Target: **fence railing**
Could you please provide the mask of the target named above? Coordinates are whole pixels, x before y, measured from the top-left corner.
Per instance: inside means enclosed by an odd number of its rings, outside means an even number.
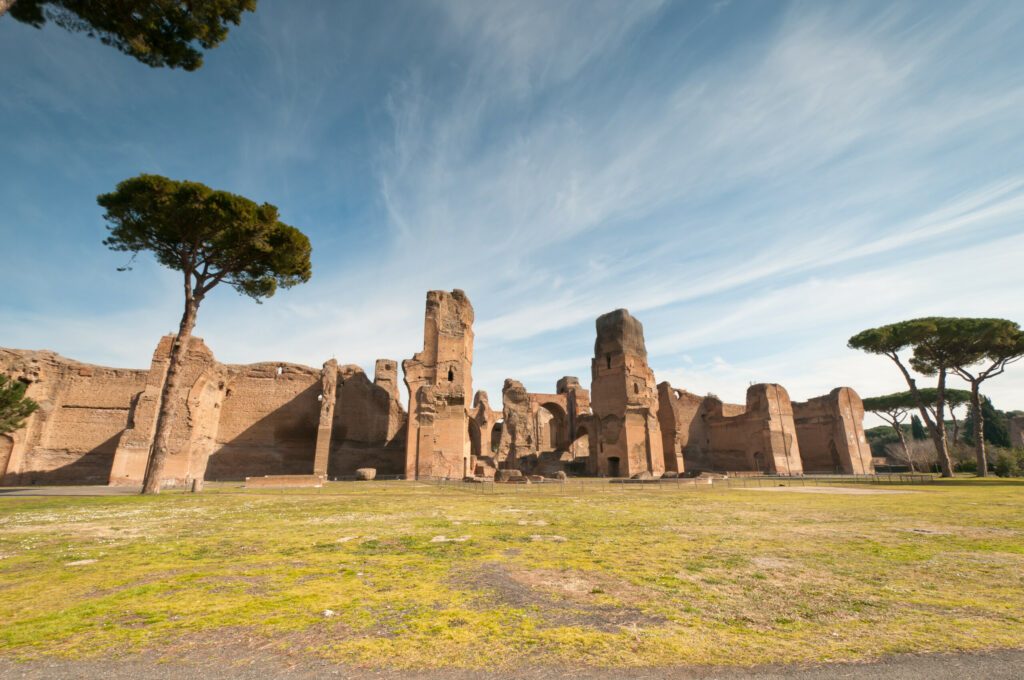
[[[782,486],[819,487],[858,485],[914,485],[932,483],[934,476],[926,474],[895,474],[856,475],[759,476],[714,478],[688,477],[649,480],[586,478],[570,478],[566,480],[548,480],[528,484],[520,483],[498,483],[491,481],[466,482],[462,480],[424,479],[416,480],[419,484],[477,494],[515,494],[528,493],[551,494],[606,494],[610,492],[651,492],[740,488],[777,487]]]

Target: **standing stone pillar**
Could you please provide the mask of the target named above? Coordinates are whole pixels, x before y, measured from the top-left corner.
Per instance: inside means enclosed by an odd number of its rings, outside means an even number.
[[[321,377],[322,385],[322,392],[321,407],[316,442],[313,474],[322,478],[327,477],[337,391],[338,364],[335,359],[331,359],[324,364]]]

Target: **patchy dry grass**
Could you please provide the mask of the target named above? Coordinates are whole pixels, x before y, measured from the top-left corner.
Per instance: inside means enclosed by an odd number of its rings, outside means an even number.
[[[322,494],[217,492],[139,497],[0,498],[0,656],[19,658],[53,655],[83,657],[120,651],[167,650],[237,639],[356,664],[396,667],[465,667],[558,664],[625,666],[680,664],[731,664],[862,659],[897,652],[1024,647],[1024,483],[980,482],[922,486],[902,494],[778,493],[717,489],[625,492],[591,484],[583,494],[516,493],[491,495],[413,484],[383,486],[375,483],[333,485]]]

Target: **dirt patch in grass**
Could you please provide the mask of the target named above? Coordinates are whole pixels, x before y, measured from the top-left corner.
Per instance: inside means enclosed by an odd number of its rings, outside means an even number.
[[[914,491],[902,489],[874,489],[843,487],[807,487],[785,486],[781,485],[773,487],[753,487],[738,489],[744,491],[790,492],[816,494],[855,495],[887,495],[915,493]]]
[[[460,588],[482,591],[482,597],[496,604],[534,612],[540,617],[544,628],[573,626],[605,632],[615,632],[625,628],[660,625],[667,621],[662,617],[646,612],[636,605],[646,597],[654,595],[618,579],[612,579],[599,574],[573,570],[529,569],[515,564],[488,562],[470,572],[462,571],[451,581]]]
[[[751,486],[747,488],[741,488],[735,491],[752,492],[792,492],[796,494],[834,494],[844,496],[889,496],[895,494],[916,494],[904,488],[857,488],[850,486],[780,486]]]
[[[210,592],[217,593],[228,593],[241,591],[250,596],[259,596],[266,595],[270,590],[269,578],[264,576],[218,575],[197,579],[197,582],[208,587]]]

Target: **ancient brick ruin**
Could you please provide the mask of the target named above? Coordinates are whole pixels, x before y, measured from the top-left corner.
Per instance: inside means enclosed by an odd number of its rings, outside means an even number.
[[[622,309],[598,317],[589,392],[571,375],[558,379],[554,393],[531,393],[515,379],[505,380],[500,411],[491,407],[487,393],[472,391],[473,307],[462,290],[428,292],[422,350],[402,363],[410,410],[403,408],[396,360],[377,359],[372,382],[360,367],[329,360],[320,368],[275,362],[241,365],[221,364],[200,338],[193,338],[184,361],[181,416],[174,425],[164,485],[187,486],[198,480],[228,481],[249,478],[252,485],[316,485],[326,478],[353,477],[360,468],[410,479],[492,477],[503,468],[546,477],[561,474],[653,478],[706,471],[790,475],[813,473],[871,474],[872,462],[862,425],[864,413],[859,396],[846,386],[805,402],[792,402],[782,385],[751,385],[744,405],[728,404],[711,395],[699,396],[657,380],[647,360],[642,324]],[[21,430],[0,437],[0,481],[4,484],[101,484],[138,486],[145,474],[172,338],[161,338],[148,370],[118,369],[83,364],[46,351],[0,349],[0,371],[28,384],[28,395],[41,405]]]

